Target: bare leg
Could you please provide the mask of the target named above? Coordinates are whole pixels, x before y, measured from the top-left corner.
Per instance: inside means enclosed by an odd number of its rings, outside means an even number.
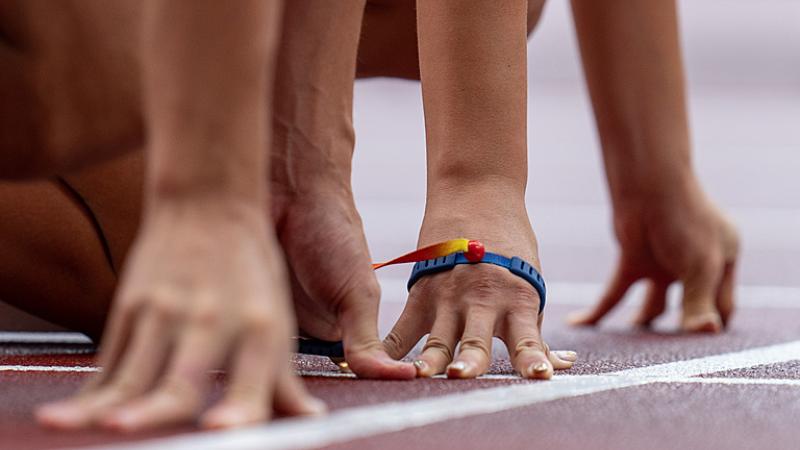
[[[0,177],[20,178],[64,172],[115,156],[140,146],[142,140],[140,107],[138,47],[139,2],[127,0],[115,2],[112,9],[102,0],[68,0],[56,3],[35,0],[3,2],[0,6],[0,109]]]
[[[111,269],[91,220],[70,192],[58,182],[42,181],[21,183],[0,183],[0,247],[0,298],[38,316],[69,328],[82,331],[96,339],[100,335],[110,299],[116,284],[116,277]]]

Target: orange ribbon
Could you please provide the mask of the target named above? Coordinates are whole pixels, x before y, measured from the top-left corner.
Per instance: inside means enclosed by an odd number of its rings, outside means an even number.
[[[485,246],[479,241],[460,238],[442,242],[421,248],[386,262],[373,264],[373,269],[378,269],[385,266],[397,264],[417,262],[436,258],[446,256],[453,253],[463,252],[468,260],[475,262],[481,261],[485,253]]]

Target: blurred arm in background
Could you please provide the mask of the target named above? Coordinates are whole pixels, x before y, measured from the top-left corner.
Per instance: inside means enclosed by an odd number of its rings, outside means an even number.
[[[647,279],[648,287],[644,304],[636,320],[637,325],[647,326],[665,310],[667,287],[676,280],[683,284],[682,328],[686,331],[718,332],[727,324],[734,309],[734,269],[738,254],[738,236],[734,227],[706,196],[693,169],[686,99],[684,72],[681,54],[676,6],[674,1],[652,0],[639,1],[613,0],[598,2],[591,0],[572,0],[572,7],[587,82],[596,118],[614,213],[614,227],[621,250],[617,270],[601,300],[591,310],[572,317],[573,324],[596,325],[624,296],[629,287],[638,280]]]

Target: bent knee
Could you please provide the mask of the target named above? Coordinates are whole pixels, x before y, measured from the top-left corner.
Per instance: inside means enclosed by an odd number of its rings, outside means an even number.
[[[97,0],[50,3],[11,1],[0,5],[0,178],[21,179],[68,171],[114,156],[140,145],[143,140],[143,127],[140,96],[138,49],[138,6],[125,1],[107,11],[104,2]]]
[[[9,179],[22,179],[38,175],[57,157],[46,143],[44,118],[36,90],[31,79],[26,75],[28,64],[25,56],[5,42],[0,42],[0,178]]]
[[[544,8],[545,0],[528,0],[528,20],[527,18],[528,35],[530,36],[533,32],[537,26],[541,17]]]

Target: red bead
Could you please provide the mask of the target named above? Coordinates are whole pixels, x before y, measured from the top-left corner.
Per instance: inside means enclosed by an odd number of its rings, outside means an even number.
[[[468,241],[468,248],[465,254],[466,259],[471,262],[480,262],[483,258],[485,254],[485,248],[483,244],[479,241],[473,240]]]

